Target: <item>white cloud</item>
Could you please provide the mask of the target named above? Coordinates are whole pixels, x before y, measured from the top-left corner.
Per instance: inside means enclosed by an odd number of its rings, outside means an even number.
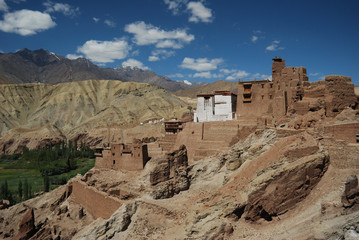
[[[215,78],[222,78],[225,76],[222,74],[218,74],[212,73],[209,71],[205,71],[207,72],[202,72],[193,74],[193,76],[191,77],[198,78],[208,78],[206,79]]]
[[[67,58],[73,60],[80,58],[84,58],[83,57],[82,55],[71,54],[67,54],[66,57]]]
[[[272,80],[272,76],[271,75],[267,75],[258,73],[254,74],[253,73],[253,77],[258,80],[258,79],[263,80]]]
[[[223,59],[221,58],[217,58],[210,60],[206,58],[202,58],[196,59],[185,57],[180,67],[182,68],[191,69],[197,71],[208,71],[217,69],[218,65],[222,63],[223,61]]]
[[[100,21],[100,19],[95,17],[93,17],[93,19],[96,23]]]
[[[164,3],[168,5],[168,9],[172,11],[173,15],[177,15],[179,12],[181,7],[189,1],[187,0],[164,0]]]
[[[151,56],[149,56],[148,60],[151,61],[159,61],[161,59],[165,59],[174,55],[175,53],[174,51],[170,51],[163,49],[159,49],[152,51]]]
[[[51,28],[57,25],[52,20],[51,15],[37,11],[27,10],[23,9],[25,10],[21,10],[9,13],[4,13],[4,20],[0,21],[0,30],[6,32],[10,32],[22,35],[23,36],[33,35],[37,33]]]
[[[149,56],[148,59],[148,61],[158,61],[161,59],[157,56]]]
[[[254,44],[258,39],[258,37],[254,35],[251,37],[251,40]]]
[[[126,58],[129,53],[132,47],[128,45],[127,41],[120,39],[115,39],[112,41],[105,41],[89,40],[83,45],[77,48],[79,49],[76,51],[83,54],[92,61],[99,63],[105,63],[114,62],[117,58],[118,60]]]
[[[271,45],[268,46],[267,45],[266,50],[271,51],[275,51],[282,50],[285,48],[280,46],[279,45],[280,41],[276,40],[274,40]]]
[[[6,0],[0,0],[0,11],[8,12],[6,11],[8,11],[8,7],[5,1]]]
[[[187,11],[188,9],[191,13],[191,15],[189,19],[190,22],[194,22],[197,23],[201,21],[202,22],[211,22],[213,21],[212,14],[212,10],[208,8],[207,8],[200,2],[189,2],[187,6]]]
[[[112,27],[116,27],[116,23],[110,20],[105,20],[104,23],[108,26],[114,28]]]
[[[236,80],[240,78],[244,78],[250,75],[249,74],[249,73],[243,70],[231,69],[220,69],[220,72],[224,73],[226,75],[230,75],[228,76],[227,76],[226,80],[233,81],[231,80]]]
[[[134,42],[138,45],[146,45],[155,44],[157,48],[173,48],[177,49],[183,47],[183,44],[188,43],[194,40],[194,35],[190,34],[187,34],[186,30],[182,29],[178,29],[169,31],[162,30],[150,24],[147,24],[142,21],[138,22],[132,23],[125,26],[125,30],[126,32],[134,34],[134,39],[133,37]]]
[[[174,73],[176,74],[166,75],[170,78],[182,78],[185,76],[183,74],[179,73]]]
[[[55,3],[51,1],[48,1],[42,4],[46,7],[46,13],[59,12],[65,15],[66,16],[73,17],[79,14],[79,7],[76,7],[76,8],[66,3]]]
[[[123,62],[122,65],[124,67],[135,67],[139,68],[143,70],[149,70],[150,68],[146,66],[141,62],[137,60],[130,58],[132,59],[129,59]]]

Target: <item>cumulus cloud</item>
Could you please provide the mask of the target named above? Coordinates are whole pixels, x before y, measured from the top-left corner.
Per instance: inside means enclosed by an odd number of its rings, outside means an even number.
[[[95,17],[93,17],[93,19],[96,23],[100,21],[100,19]]]
[[[80,58],[84,58],[83,57],[82,55],[72,54],[68,54],[67,53],[66,58],[73,60]]]
[[[116,27],[116,23],[110,20],[105,20],[104,23],[108,26],[114,28],[112,27]]]
[[[188,0],[164,0],[164,3],[168,5],[168,9],[172,11],[173,15],[178,15],[182,6],[188,2]]]
[[[226,77],[226,80],[230,81],[237,80],[241,78],[244,78],[250,75],[249,73],[243,70],[233,69],[220,69],[220,72],[224,73],[226,75],[230,75]]]
[[[141,62],[135,59],[131,59],[133,58],[129,59],[123,62],[122,65],[124,67],[135,67],[139,68],[143,70],[149,70],[150,68],[146,66]]]
[[[79,8],[80,7],[74,7],[66,3],[55,3],[51,1],[48,1],[42,4],[46,7],[46,13],[58,12],[64,14],[65,16],[74,17],[80,13]]]
[[[258,39],[258,37],[254,35],[251,37],[251,40],[254,44]]]
[[[21,10],[13,12],[4,14],[4,19],[0,23],[0,30],[5,32],[9,32],[19,34],[23,36],[33,35],[37,33],[51,28],[57,25],[56,24],[48,13],[43,13],[38,11],[26,10]]]
[[[158,61],[161,59],[157,56],[149,56],[148,59],[148,61]]]
[[[196,22],[194,23],[203,22],[211,22],[213,21],[212,14],[212,10],[208,8],[207,8],[200,2],[189,2],[187,5],[187,10],[190,11],[191,15],[189,19],[190,22]]]
[[[8,7],[5,1],[6,0],[0,0],[0,11],[4,11],[4,12],[8,11]]]
[[[174,55],[175,53],[174,51],[170,51],[163,49],[159,49],[152,51],[151,56],[149,56],[148,60],[151,61],[158,61],[162,59],[165,59]]]
[[[117,59],[118,60],[126,58],[129,53],[132,47],[128,45],[127,41],[120,39],[115,39],[112,41],[103,41],[91,40],[87,41],[83,46],[78,47],[77,52],[84,54],[88,58],[92,61],[99,63],[106,63],[113,62]]]
[[[275,51],[282,50],[285,48],[280,46],[279,45],[280,41],[276,40],[275,40],[270,44],[272,45],[267,46],[266,49],[268,51]]]
[[[125,31],[134,34],[133,41],[138,45],[148,45],[155,44],[157,48],[173,48],[178,49],[183,47],[183,44],[189,43],[194,40],[194,35],[190,34],[187,34],[186,30],[182,29],[178,29],[170,31],[166,31],[154,26],[150,24],[146,24],[145,22],[142,21],[138,22],[132,23],[125,26]]]
[[[179,73],[174,73],[176,74],[166,75],[170,78],[182,78],[185,76],[183,74]]]
[[[221,58],[217,58],[210,60],[206,58],[200,58],[196,59],[185,57],[187,58],[184,58],[182,63],[180,66],[181,68],[190,69],[201,72],[206,71],[214,70],[217,69],[218,65],[222,63],[223,61],[223,59]]]
[[[215,78],[222,78],[224,77],[223,74],[210,73],[212,72],[208,71],[205,71],[207,72],[202,72],[193,74],[193,76],[191,77],[198,78],[208,78],[206,79]]]
[[[262,80],[272,80],[272,76],[270,75],[268,75],[257,73],[252,76],[257,79],[258,79],[258,78]]]

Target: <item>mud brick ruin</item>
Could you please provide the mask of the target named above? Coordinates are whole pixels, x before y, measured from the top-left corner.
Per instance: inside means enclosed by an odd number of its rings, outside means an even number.
[[[315,126],[329,152],[333,166],[345,169],[349,167],[359,168],[357,157],[359,153],[359,122],[353,120],[334,122],[329,122],[348,108],[356,108],[358,103],[350,77],[332,75],[326,76],[325,80],[309,83],[305,67],[286,67],[283,59],[277,57],[273,59],[272,72],[272,81],[266,80],[242,82],[238,81],[238,95],[225,91],[216,91],[210,94],[198,94],[198,104],[193,123],[174,120],[165,122],[165,136],[155,142],[145,144],[139,140],[133,140],[132,144],[113,144],[109,147],[98,149],[96,155],[95,172],[99,169],[111,169],[121,171],[142,171],[149,159],[153,158],[152,164],[156,166],[153,171],[149,173],[149,188],[153,188],[155,199],[170,197],[189,187],[187,172],[190,165],[196,161],[217,153],[229,150],[232,145],[245,138],[255,131],[267,128],[276,128],[285,132],[306,129]],[[130,196],[142,193],[127,190],[115,184],[112,188],[88,179],[92,178],[88,173],[82,181],[73,181],[73,199],[84,206],[96,217],[109,218],[114,211]],[[98,208],[105,205],[107,208]]]
[[[97,148],[95,168],[105,168],[117,170],[127,170],[131,171],[138,170],[142,170],[148,160],[148,156],[147,145],[143,143],[139,140],[134,139],[132,144],[113,144],[109,147],[103,148]]]

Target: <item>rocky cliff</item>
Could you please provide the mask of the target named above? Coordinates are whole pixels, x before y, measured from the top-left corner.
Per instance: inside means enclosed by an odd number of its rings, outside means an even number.
[[[187,166],[186,149],[182,147],[165,157],[150,160],[143,171],[133,172],[93,169],[83,177],[79,176],[72,180],[67,187],[61,187],[47,194],[0,211],[1,218],[0,237],[13,237],[19,232],[18,227],[28,208],[34,208],[36,232],[33,238],[59,237],[63,239],[315,239],[357,239],[359,235],[358,186],[359,167],[337,167],[341,159],[336,156],[327,141],[317,129],[305,130],[281,129],[266,129],[257,131],[237,143],[225,154],[220,154],[197,161],[193,165]],[[102,194],[108,201],[114,198],[122,205],[107,219],[96,218],[91,213],[107,209],[106,201],[101,205],[88,205],[84,207],[76,202],[76,188],[71,193],[67,190],[76,181],[81,183],[89,192],[92,188],[95,194]],[[182,189],[160,200],[155,193],[158,184],[163,184],[172,189]],[[187,182],[186,188],[182,188],[184,178]],[[92,199],[90,191],[87,199]],[[351,161],[357,161],[353,155]]]

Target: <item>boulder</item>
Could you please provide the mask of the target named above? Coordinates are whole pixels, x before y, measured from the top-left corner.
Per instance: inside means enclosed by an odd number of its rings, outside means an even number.
[[[180,192],[188,189],[190,185],[188,174],[188,164],[187,149],[183,144],[179,149],[173,152],[168,154],[164,157],[157,160],[156,166],[150,174],[150,182],[152,186],[152,192],[154,199],[159,199],[168,198],[172,197]]]
[[[320,180],[328,168],[329,163],[329,159],[327,155],[323,153],[314,156],[309,160],[291,169],[284,171],[268,180],[258,189],[249,194],[247,204],[244,213],[245,219],[254,222],[263,219],[270,221],[276,216],[283,214],[292,208],[306,197]]]
[[[15,240],[24,240],[28,239],[32,236],[33,236],[36,230],[35,227],[34,222],[35,224],[34,212],[32,208],[31,208],[27,210],[21,221],[19,225],[19,231],[17,235],[12,239]]]
[[[345,183],[345,188],[344,192],[342,196],[342,203],[345,208],[351,207],[355,204],[359,204],[359,195],[358,180],[356,175],[349,175]]]

